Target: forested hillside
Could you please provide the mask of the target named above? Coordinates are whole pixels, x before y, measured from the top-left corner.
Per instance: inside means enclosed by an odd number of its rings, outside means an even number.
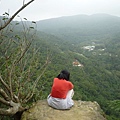
[[[104,14],[98,14],[96,15],[87,16],[85,15],[80,15],[76,16],[64,17],[53,19],[41,21],[39,21],[37,25],[38,30],[42,31],[48,34],[50,34],[53,36],[45,35],[47,36],[41,35],[40,34],[40,38],[47,40],[47,43],[52,46],[51,50],[53,50],[52,57],[52,61],[50,67],[51,73],[52,71],[54,76],[54,71],[58,71],[62,69],[66,69],[70,70],[71,74],[71,81],[74,83],[75,87],[75,94],[74,99],[90,100],[94,101],[98,101],[98,102],[106,112],[106,113],[113,115],[113,117],[108,119],[116,119],[118,118],[114,118],[114,109],[112,114],[111,109],[106,109],[107,103],[111,104],[112,103],[116,100],[120,100],[120,44],[120,18],[118,17],[108,15]],[[77,60],[81,65],[82,63],[82,67],[78,66],[73,66],[73,64],[72,63]],[[120,106],[119,103],[116,109],[115,108],[117,114],[120,110]],[[55,77],[50,75],[49,79]],[[109,101],[114,101],[112,102],[107,102]],[[117,116],[119,116],[118,113]]]
[[[83,15],[64,17],[36,22],[37,26],[37,31],[36,36],[32,45],[30,49],[27,53],[29,56],[34,47],[38,48],[38,52],[36,60],[34,63],[37,63],[37,67],[33,68],[34,76],[32,76],[33,80],[40,74],[39,70],[45,59],[48,54],[50,58],[49,64],[37,87],[36,94],[33,98],[31,102],[40,99],[45,99],[50,92],[52,84],[53,78],[57,76],[62,69],[66,69],[70,71],[71,75],[70,79],[73,83],[75,92],[74,99],[77,100],[97,101],[100,104],[104,111],[108,116],[108,120],[119,120],[120,116],[119,114],[120,110],[120,18],[118,17],[107,15],[101,14],[96,15],[90,15],[92,16]],[[20,24],[15,34],[22,34],[18,31],[22,28]],[[79,64],[74,65],[75,61]],[[26,24],[30,24],[29,22]],[[11,36],[12,32],[9,36]]]

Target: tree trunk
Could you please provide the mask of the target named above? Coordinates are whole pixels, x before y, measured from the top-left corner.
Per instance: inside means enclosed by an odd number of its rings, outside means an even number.
[[[13,116],[14,120],[21,120],[21,116],[24,111],[20,111],[22,112],[18,112]]]

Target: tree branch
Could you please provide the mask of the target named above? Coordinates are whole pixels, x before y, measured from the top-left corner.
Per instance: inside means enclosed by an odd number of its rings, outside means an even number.
[[[15,96],[13,92],[12,79],[12,75],[13,71],[15,68],[15,67],[14,60],[10,70],[8,72],[9,85],[10,91],[10,96],[12,101],[14,97],[15,98],[17,98],[13,96]]]
[[[13,115],[19,111],[23,111],[25,108],[22,107],[20,103],[15,103],[12,101],[9,102],[9,103],[11,107],[8,109],[7,110],[3,109],[0,108],[0,115]]]
[[[11,99],[9,97],[2,88],[0,88],[0,93],[4,99],[8,101],[9,100]]]
[[[11,115],[7,110],[3,109],[0,108],[0,115],[6,115],[4,116]]]
[[[10,106],[10,102],[5,100],[6,99],[4,99],[0,97],[0,102],[8,106]]]
[[[17,12],[13,14],[13,15],[4,25],[0,27],[0,31],[6,27],[15,17],[19,12],[20,12],[27,6],[35,0],[32,0],[22,6]]]
[[[0,74],[0,80],[1,82],[10,93],[10,88],[9,87],[2,78]]]
[[[30,42],[25,49],[20,57],[15,63],[16,64],[22,59],[29,48],[31,44],[31,42]]]

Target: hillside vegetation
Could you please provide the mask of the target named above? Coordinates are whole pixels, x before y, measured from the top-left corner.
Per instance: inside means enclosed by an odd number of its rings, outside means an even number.
[[[48,66],[37,87],[36,93],[31,101],[31,102],[36,101],[39,99],[45,99],[49,93],[51,89],[53,78],[57,76],[62,69],[66,69],[70,71],[71,75],[70,79],[73,83],[75,92],[74,98],[75,100],[96,101],[100,104],[102,108],[107,115],[108,120],[118,120],[120,116],[119,117],[120,107],[120,49],[120,18],[118,17],[108,15],[104,14],[98,14],[96,15],[90,15],[92,16],[83,15],[64,17],[39,21],[36,22],[37,26],[37,32],[36,37],[30,49],[32,50],[34,47],[38,48],[37,62],[36,60],[38,66],[33,70],[34,72],[33,81],[39,74],[39,70],[45,59],[48,53],[50,57],[50,61]],[[77,61],[82,66],[73,66],[73,62]],[[17,34],[21,35],[22,34],[18,31],[22,28],[20,24],[17,29],[18,30]],[[28,21],[27,24],[31,24]]]
[[[118,119],[113,117],[115,116],[119,117],[118,113],[120,110],[120,104],[114,109],[115,106],[113,104],[113,111],[107,109],[106,107],[109,103],[111,107],[115,100],[120,100],[120,87],[119,89],[120,83],[120,18],[118,17],[108,15],[104,14],[93,15],[89,16],[83,15],[64,17],[39,21],[37,23],[37,28],[41,31],[48,34],[45,36],[40,34],[40,38],[45,39],[49,45],[53,46],[49,50],[53,50],[52,57],[52,61],[50,67],[50,69],[53,74],[54,75],[54,71],[59,71],[62,69],[66,69],[70,70],[71,74],[71,80],[75,86],[75,93],[74,99],[80,99],[85,100],[98,101],[107,114],[113,115],[112,119]],[[73,66],[72,63],[76,60],[84,66],[80,67]],[[54,76],[47,78],[52,79]],[[115,115],[114,110],[115,110],[117,115]],[[108,102],[112,100],[113,102]]]

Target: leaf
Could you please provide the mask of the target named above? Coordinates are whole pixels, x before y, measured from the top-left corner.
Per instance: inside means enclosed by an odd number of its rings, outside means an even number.
[[[33,20],[32,23],[36,24],[35,20],[34,22]]]
[[[11,30],[9,31],[13,32],[13,30]]]
[[[21,39],[20,38],[18,35],[15,35],[15,38]]]
[[[27,20],[27,18],[25,18],[23,19]]]
[[[9,16],[9,13],[5,12],[5,14]]]
[[[16,25],[20,24],[18,23],[14,24]]]
[[[30,27],[30,29],[34,29],[34,27]]]
[[[7,20],[9,18],[4,17],[2,20]]]

